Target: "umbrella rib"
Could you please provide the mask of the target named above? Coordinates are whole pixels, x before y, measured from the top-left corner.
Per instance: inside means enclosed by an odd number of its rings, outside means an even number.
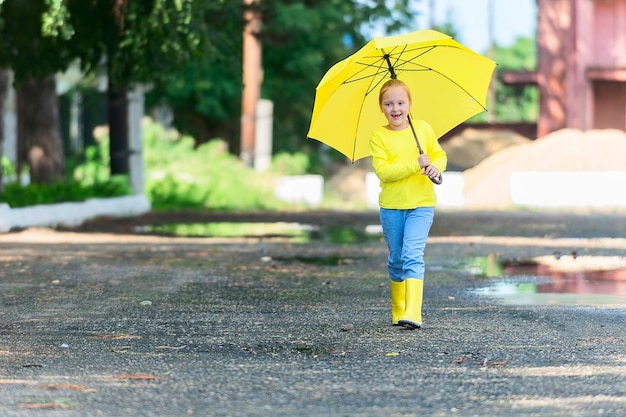
[[[450,46],[434,45],[410,59],[405,59],[397,66],[394,65],[394,70],[399,73],[406,72],[433,71],[445,78],[455,85],[469,97],[481,106],[484,111],[487,111],[486,107],[462,86],[457,82],[442,72],[433,68],[412,61],[431,51],[439,47],[461,49],[455,46]],[[406,48],[403,48],[402,52],[394,58],[396,63],[400,62],[402,56],[405,52]],[[412,64],[421,68],[409,69],[404,68],[405,66],[411,64]]]
[[[370,88],[367,89],[365,96],[369,95],[374,89],[378,87],[385,78],[389,71],[386,65],[387,64],[383,65],[384,61],[382,57],[378,57],[377,61],[372,63],[356,62],[359,64],[364,66],[364,68],[358,72],[358,73],[344,81],[343,84],[346,84],[365,80],[369,78],[378,81],[370,83]],[[362,75],[357,78],[355,76],[370,68],[374,68],[374,72],[367,73]]]
[[[406,52],[407,45],[403,45],[400,52],[396,54],[395,61],[393,65],[392,66],[393,70],[394,70],[396,69],[396,65],[401,56]],[[385,54],[390,58],[392,57],[392,53],[396,50],[396,47],[392,47],[391,53]],[[415,57],[416,58],[422,55],[421,54]],[[389,69],[390,74],[392,70],[392,69]]]
[[[403,72],[433,71],[447,79],[480,105],[486,111],[486,107],[482,104],[470,93],[463,87],[453,79],[441,72],[433,68],[414,62],[418,58],[440,47],[461,49],[455,46],[432,45],[424,47],[419,47],[407,50],[408,45],[403,45],[402,49],[398,47],[393,47],[390,53],[382,52],[393,60],[392,67],[397,76]],[[356,62],[364,67],[359,72],[343,82],[345,84],[361,81],[371,77],[375,82],[370,83],[370,87],[365,94],[367,96],[379,86],[384,80],[386,75],[391,74],[391,72],[387,65],[384,56],[377,57],[371,56],[378,59],[372,63]],[[414,51],[420,52],[409,59],[402,59],[402,55]],[[375,68],[374,72],[362,74],[365,70]],[[405,67],[413,64],[417,68],[410,69]]]
[[[365,93],[364,97],[370,96],[368,95],[377,88],[384,79],[384,77],[376,77],[382,73],[379,69],[371,78],[370,84]],[[356,155],[356,149],[357,141],[355,140],[353,144],[352,155],[351,159],[354,163]],[[360,102],[359,116],[362,112],[365,104],[365,100],[363,98]],[[359,128],[357,123],[357,125],[354,133],[354,137],[357,137]]]
[[[381,76],[381,80],[384,79],[387,74],[391,75],[391,71],[386,62],[385,55],[394,59],[394,63],[392,65],[393,70],[403,70],[402,68],[409,64],[422,65],[411,62],[436,48],[436,46],[428,46],[425,50],[414,56],[409,60],[400,60],[404,53],[425,48],[421,47],[407,51],[407,45],[404,45],[400,52],[395,52],[399,47],[393,47],[390,53],[383,52],[385,56],[372,56],[363,58],[373,58],[377,59],[373,63],[357,62],[357,64],[365,66],[361,70],[343,82],[343,84],[362,81],[367,78]],[[356,77],[361,74],[369,68],[376,68],[375,72]],[[429,70],[429,67],[422,66],[425,70]],[[381,82],[377,82],[374,87],[378,86]]]
[[[487,111],[486,107],[478,100],[465,88],[453,79],[441,72],[435,69],[431,68],[428,69],[435,72],[450,81],[451,83],[455,85],[468,96],[477,103],[479,104],[484,111]]]
[[[369,68],[378,68],[377,72],[369,73],[365,74],[357,78],[353,76],[343,81],[343,84],[347,84],[361,81],[365,79],[371,78],[375,78],[377,76],[386,74],[388,71],[386,68],[383,70],[376,66],[371,64],[363,64],[365,65]]]
[[[436,49],[436,46],[431,46],[425,50],[420,52],[415,55],[411,55],[411,57],[407,59],[403,59],[401,58],[411,52],[417,51],[424,48],[418,48],[407,51],[405,47],[399,54],[394,55],[394,70],[401,71],[410,71],[403,68],[411,64],[426,69],[432,69],[415,61],[427,53]]]

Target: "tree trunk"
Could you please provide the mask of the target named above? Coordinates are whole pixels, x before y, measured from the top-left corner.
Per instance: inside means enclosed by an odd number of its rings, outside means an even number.
[[[43,79],[29,81],[20,85],[18,91],[19,104],[18,109],[18,128],[26,150],[26,157],[30,170],[30,179],[32,183],[51,183],[57,181],[63,181],[65,177],[65,165],[63,145],[61,134],[59,107],[58,98],[56,92],[56,81],[53,74]],[[23,155],[18,155],[19,159]]]
[[[4,70],[0,70],[0,192],[1,194],[4,190],[3,171],[2,166],[4,143],[4,117],[5,109],[4,105],[8,92],[9,85],[8,84],[8,71]]]
[[[129,159],[130,155],[129,148],[128,125],[128,118],[127,114],[128,106],[127,88],[116,88],[109,86],[107,97],[108,101],[108,120],[110,143],[110,171],[111,175],[122,174],[129,174]]]

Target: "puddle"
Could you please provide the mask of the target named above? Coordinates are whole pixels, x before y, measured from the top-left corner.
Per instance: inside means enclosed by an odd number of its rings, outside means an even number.
[[[286,258],[282,257],[278,257],[274,258],[275,260],[289,263],[293,262],[297,262],[321,266],[337,266],[349,264],[360,258],[350,258],[338,256],[307,257],[301,256],[297,256],[295,257],[290,257]]]
[[[278,222],[265,223],[217,222],[212,223],[183,223],[160,225],[147,225],[134,228],[135,233],[182,237],[246,238],[253,238],[261,240],[276,240],[287,241],[291,243],[305,243],[317,241],[342,244],[374,242],[382,239],[382,232],[375,226],[358,227],[340,226],[316,226],[298,223]]]
[[[469,259],[464,267],[473,274],[498,279],[475,291],[480,294],[500,299],[504,303],[514,304],[565,305],[579,304],[588,305],[626,305],[626,257],[578,256],[574,253],[562,256],[557,253],[527,260],[500,260],[493,254],[486,257]],[[134,229],[138,233],[183,237],[252,238],[262,241],[283,241],[294,243],[324,242],[338,244],[362,243],[383,241],[381,225],[371,225],[363,227],[343,226],[317,226],[299,223],[277,222],[265,223],[215,222],[211,223],[185,223],[161,225],[147,225]],[[340,265],[344,260],[334,257],[291,260],[322,265]]]
[[[492,256],[473,259],[470,263],[470,272],[492,278],[501,278],[487,287],[481,288],[475,292],[483,295],[494,297],[507,304],[526,305],[626,305],[626,257],[580,256],[573,255],[561,256],[557,254],[520,261],[506,260],[499,260]]]
[[[225,222],[216,222],[212,223],[182,223],[159,225],[148,225],[135,228],[135,233],[152,234],[181,237],[204,237],[227,238],[262,238],[270,240],[279,238],[288,239],[292,241],[298,241],[306,238],[314,229],[310,226],[293,223],[247,223]]]

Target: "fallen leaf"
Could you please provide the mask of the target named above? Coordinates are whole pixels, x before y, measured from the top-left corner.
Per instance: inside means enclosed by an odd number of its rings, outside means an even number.
[[[46,390],[65,390],[85,392],[95,392],[95,389],[76,384],[49,384],[47,385],[40,385],[39,388]]]
[[[401,354],[398,352],[390,352],[385,355],[387,357],[393,357],[398,356]]]
[[[68,409],[72,408],[76,406],[76,404],[67,399],[59,398],[48,402],[29,402],[20,404],[20,408],[33,409],[53,409],[57,408],[64,409]]]

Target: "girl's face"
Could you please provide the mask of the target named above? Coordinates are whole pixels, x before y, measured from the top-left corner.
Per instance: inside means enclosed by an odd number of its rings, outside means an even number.
[[[388,122],[387,128],[394,130],[401,130],[408,127],[408,117],[410,105],[410,100],[406,89],[402,87],[397,86],[389,88],[384,94],[382,98],[381,109],[385,116]]]

